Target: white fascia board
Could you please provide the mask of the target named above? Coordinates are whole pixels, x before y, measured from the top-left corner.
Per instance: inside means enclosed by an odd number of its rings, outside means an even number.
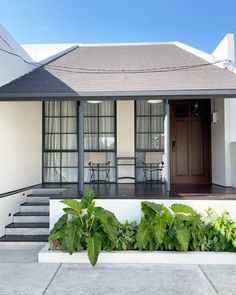
[[[84,43],[78,43],[78,46],[81,47],[98,47],[109,46],[113,47],[122,46],[142,46],[159,45],[168,45],[175,44],[175,42],[134,42],[130,43],[126,42],[128,43],[92,43],[88,44]]]
[[[181,42],[176,41],[174,44],[184,50],[189,52],[190,53],[199,57],[210,63],[213,63],[219,61],[219,59],[217,59],[212,55],[210,54],[195,48],[185,44]],[[224,69],[226,68],[225,62],[221,62],[221,63],[214,64],[217,66]]]

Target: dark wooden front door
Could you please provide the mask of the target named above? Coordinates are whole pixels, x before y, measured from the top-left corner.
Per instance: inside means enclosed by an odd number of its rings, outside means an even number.
[[[182,183],[197,184],[210,183],[211,179],[210,160],[210,100],[192,100],[190,101],[172,101],[171,104],[171,173],[171,183]]]

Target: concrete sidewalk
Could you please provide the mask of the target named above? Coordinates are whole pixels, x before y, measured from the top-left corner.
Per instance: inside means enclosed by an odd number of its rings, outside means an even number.
[[[66,264],[37,264],[37,257],[38,250],[15,250],[17,249],[6,250],[0,249],[0,294],[9,295],[32,295],[53,294],[57,295],[108,294],[138,294],[147,295],[151,294],[166,295],[172,294],[185,295],[211,295],[215,294],[236,295],[236,266],[232,266],[176,265],[137,264],[127,265],[122,264],[116,265],[97,265],[94,269],[90,265]]]

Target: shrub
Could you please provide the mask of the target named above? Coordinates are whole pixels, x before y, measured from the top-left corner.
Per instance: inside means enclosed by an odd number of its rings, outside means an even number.
[[[212,209],[207,209],[207,215],[204,222],[203,216],[188,206],[183,204],[173,204],[168,208],[162,204],[144,201],[141,205],[143,215],[139,225],[135,222],[126,222],[122,224],[118,221],[113,213],[101,207],[95,207],[94,196],[94,192],[90,187],[84,194],[80,202],[72,199],[68,199],[61,202],[68,206],[63,209],[65,214],[56,222],[49,235],[50,249],[60,249],[71,254],[77,251],[87,250],[89,260],[93,266],[97,263],[98,256],[101,250],[109,251],[112,250],[132,250],[136,249],[152,251],[157,250],[196,251],[236,251],[236,221],[230,218],[229,213],[225,211],[219,216],[215,215]]]
[[[117,235],[120,224],[113,213],[100,207],[95,207],[94,196],[94,192],[90,187],[84,194],[80,202],[72,199],[67,199],[62,201],[67,207],[63,209],[65,213],[54,226],[50,233],[49,238],[51,249],[61,249],[70,253],[71,254],[75,252],[87,249],[89,259],[93,267],[96,263],[101,249],[108,250],[115,248]]]

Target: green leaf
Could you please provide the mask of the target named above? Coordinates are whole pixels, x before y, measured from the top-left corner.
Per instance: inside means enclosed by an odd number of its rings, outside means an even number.
[[[188,229],[184,228],[180,229],[176,229],[176,235],[177,239],[181,246],[181,250],[186,252],[188,249],[189,242],[190,238]]]
[[[82,211],[81,203],[79,201],[72,199],[65,199],[61,201],[62,203],[66,205],[70,208],[71,208],[76,211],[76,212],[81,213]]]
[[[161,213],[162,209],[162,206],[159,204],[157,204],[153,202],[143,201],[141,204],[141,208],[144,213],[148,216],[150,217],[154,217],[157,212],[160,213]]]
[[[162,217],[158,216],[157,215],[154,227],[155,236],[158,243],[161,244],[163,243],[163,241],[166,231],[166,224],[163,219]]]
[[[67,225],[65,231],[65,235],[64,240],[65,238],[65,243],[67,251],[71,254],[76,250],[78,239],[78,226],[79,224],[77,220],[73,220],[73,221],[67,223]]]
[[[188,206],[184,204],[172,204],[171,206],[171,210],[176,213],[185,213],[190,214],[197,215],[197,212],[189,206]]]
[[[146,220],[142,220],[142,221],[139,227],[138,226],[137,237],[137,245],[140,251],[141,250],[146,248],[149,241],[150,232],[149,229],[149,224]]]
[[[101,250],[101,236],[97,233],[96,232],[93,236],[89,236],[87,239],[87,245],[88,257],[92,265],[95,266],[97,262],[98,257]]]
[[[57,240],[63,238],[65,234],[65,230],[63,229],[59,229],[61,230],[58,230],[55,232],[49,235],[48,240],[51,241]]]
[[[50,234],[54,233],[63,227],[67,222],[67,216],[65,213],[63,216],[59,218],[59,220],[55,223],[53,228],[50,233]]]
[[[81,205],[83,209],[88,208],[89,204],[90,205],[94,198],[95,194],[94,190],[90,187],[84,192],[81,202]]]

